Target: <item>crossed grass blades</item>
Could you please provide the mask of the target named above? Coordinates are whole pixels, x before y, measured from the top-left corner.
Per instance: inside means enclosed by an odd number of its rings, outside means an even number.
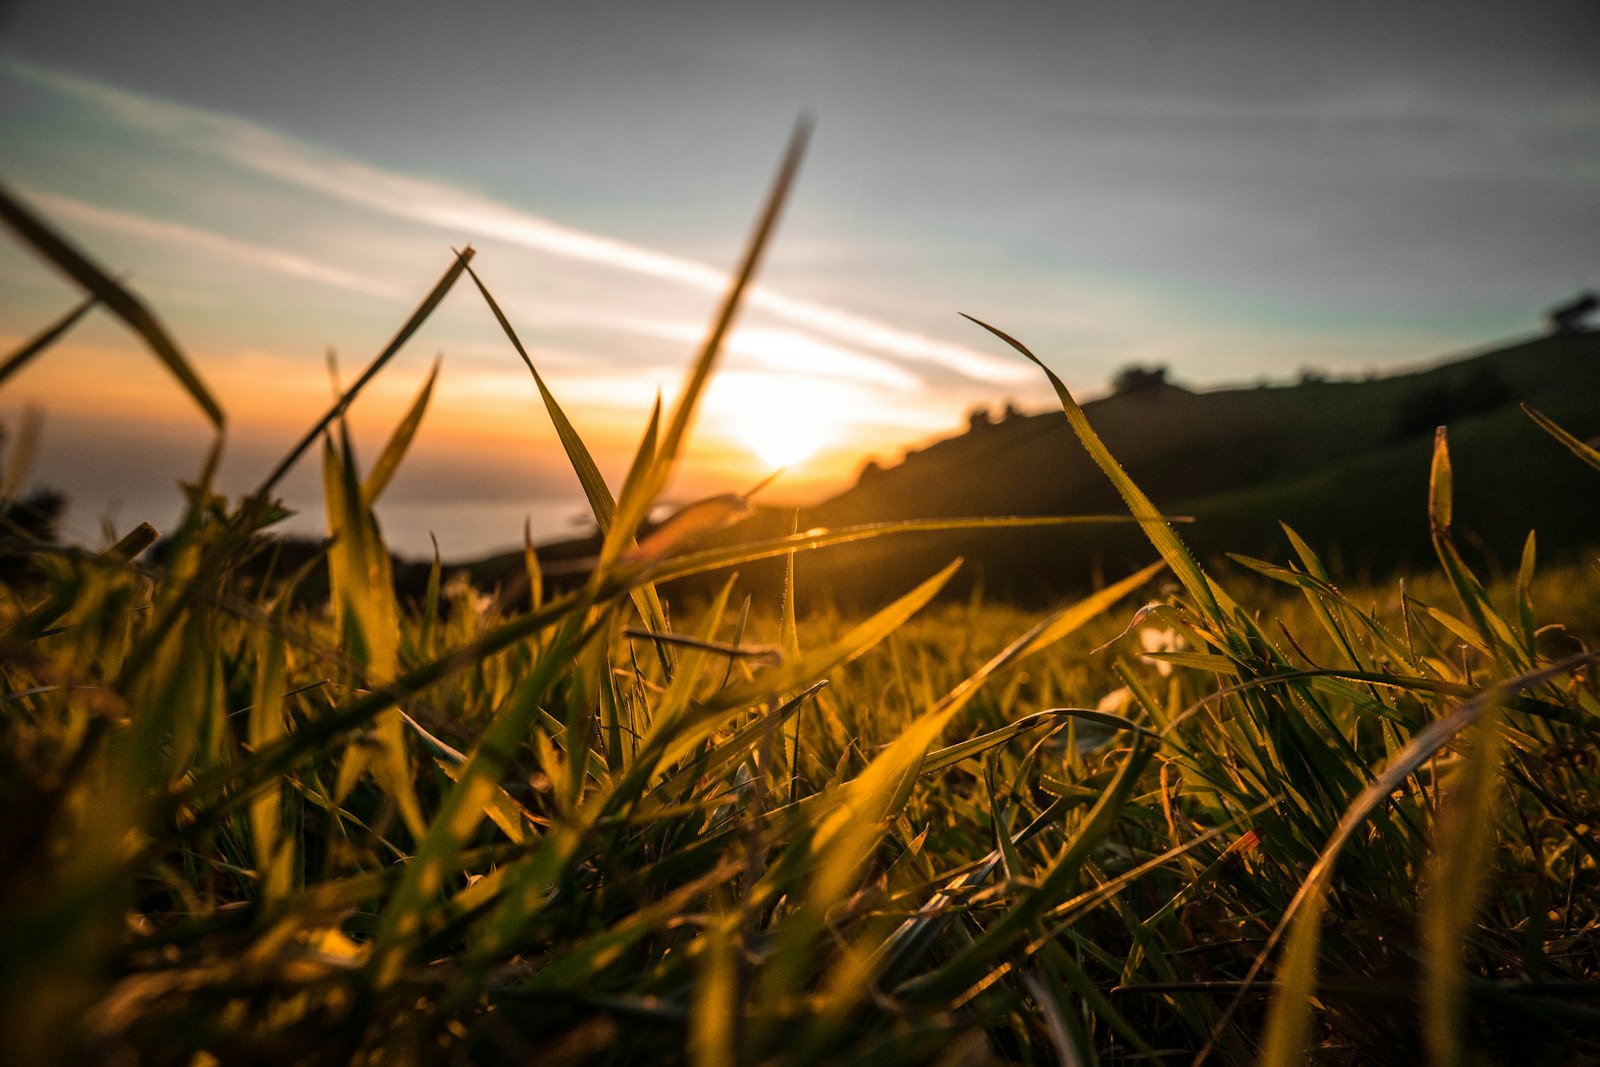
[[[0,1027],[20,1063],[904,1063],[1365,1062],[1491,1058],[1568,1062],[1597,1054],[1595,658],[1574,635],[1536,622],[1533,537],[1512,587],[1490,594],[1454,547],[1448,447],[1438,436],[1429,506],[1441,570],[1429,602],[1403,593],[1394,610],[1362,609],[1290,530],[1294,564],[1237,561],[1287,591],[1267,601],[1272,627],[1211,578],[1103,446],[1068,391],[1041,362],[1079,439],[1114,483],[1160,558],[1143,570],[1034,621],[995,606],[930,606],[956,562],[864,620],[815,619],[803,638],[792,608],[795,553],[915,529],[1017,524],[1008,518],[807,531],[765,543],[696,551],[682,526],[640,535],[680,456],[698,402],[775,225],[806,140],[801,126],[678,404],[654,411],[616,496],[463,250],[391,342],[252,494],[230,503],[212,488],[226,419],[198,375],[145,304],[1,189],[0,218],[87,295],[0,366],[2,381],[102,307],[144,340],[219,431],[158,568],[137,561],[156,535],[145,526],[100,553],[30,542],[38,574],[0,593],[4,822],[0,845]],[[525,553],[531,606],[515,613],[434,571],[421,603],[399,602],[374,509],[425,415],[437,365],[372,468],[359,471],[344,413],[465,273],[527,366],[605,538],[586,585],[546,600],[535,551]],[[326,611],[294,606],[308,568],[252,583],[242,562],[271,550],[277,481],[319,447],[328,518]],[[789,557],[789,589],[780,605],[738,604],[735,579],[674,626],[657,584],[774,555]],[[1110,612],[1165,570],[1176,583],[1127,620]],[[1580,459],[1600,467],[1595,450],[1529,412]],[[6,495],[21,490],[28,448],[13,448]],[[1136,653],[1133,633],[1167,652]]]

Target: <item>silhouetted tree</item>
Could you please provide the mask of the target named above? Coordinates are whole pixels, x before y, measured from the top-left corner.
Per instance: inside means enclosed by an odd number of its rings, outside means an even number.
[[[1587,328],[1586,321],[1600,309],[1600,297],[1592,290],[1584,290],[1570,300],[1553,306],[1546,311],[1546,318],[1552,332],[1559,333],[1577,332]]]
[[[1133,365],[1119,369],[1112,381],[1113,394],[1126,395],[1156,391],[1166,384],[1167,367],[1163,365],[1148,367]]]

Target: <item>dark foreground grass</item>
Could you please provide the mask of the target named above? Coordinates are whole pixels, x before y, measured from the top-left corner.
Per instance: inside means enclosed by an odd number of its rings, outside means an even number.
[[[1555,601],[1592,620],[1593,573],[1537,580],[1532,538],[1516,581],[1487,592],[1453,546],[1450,455],[1440,435],[1430,485],[1438,577],[1377,605],[1334,587],[1308,545],[1288,568],[1239,560],[1254,576],[1229,590],[1209,576],[1120,468],[1054,375],[1066,417],[1152,542],[1152,566],[1038,618],[980,605],[927,609],[952,571],[948,567],[864,617],[797,624],[785,601],[751,607],[734,583],[675,622],[654,581],[863,535],[810,530],[773,545],[695,553],[686,526],[637,537],[667,478],[799,159],[794,147],[678,408],[653,414],[632,469],[615,497],[544,382],[534,380],[606,536],[595,571],[582,589],[546,600],[531,549],[526,612],[435,574],[420,604],[397,599],[374,508],[424,414],[428,386],[369,472],[356,469],[342,414],[450,287],[470,276],[532,370],[534,365],[462,253],[390,346],[254,495],[230,502],[211,491],[209,459],[158,568],[140,562],[144,531],[98,553],[31,544],[36,572],[0,593],[0,1029],[14,1063],[894,1063],[1589,1062],[1600,1054],[1597,700],[1592,629],[1564,628],[1537,608]],[[330,528],[327,610],[295,608],[296,573],[258,583],[244,561],[272,549],[273,483],[312,448],[320,449]],[[11,226],[143,336],[220,426],[221,412],[148,309],[6,196]],[[38,356],[83,313],[78,307],[0,370]],[[696,513],[704,528],[741,510],[725,500]]]

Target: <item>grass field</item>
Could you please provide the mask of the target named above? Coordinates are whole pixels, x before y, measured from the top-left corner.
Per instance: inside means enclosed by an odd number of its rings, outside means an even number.
[[[1448,442],[1435,440],[1427,503],[1439,572],[1407,588],[1343,592],[1291,534],[1296,563],[1207,574],[1113,457],[1053,374],[1067,421],[1149,538],[1151,565],[1044,613],[936,600],[949,567],[862,615],[795,620],[792,597],[750,605],[733,582],[695,606],[663,603],[657,582],[765,557],[785,558],[887,530],[809,530],[760,546],[695,550],[691,535],[738,509],[726,500],[640,538],[793,176],[792,154],[677,408],[653,416],[627,480],[613,496],[556,400],[534,377],[606,538],[587,584],[547,600],[530,550],[527,610],[435,574],[420,603],[400,602],[375,514],[428,402],[427,388],[372,468],[357,470],[342,413],[452,285],[477,281],[464,252],[389,347],[254,495],[225,501],[202,474],[156,568],[140,560],[153,534],[139,530],[100,552],[30,544],[37,567],[1,594],[0,1022],[14,1063],[771,1063],[1592,1062],[1600,1053],[1596,571],[1539,574],[1532,539],[1516,576],[1485,588],[1455,550]],[[295,573],[257,582],[245,560],[272,552],[273,486],[309,451],[320,452],[330,526],[326,608],[295,607]],[[142,335],[221,427],[220,409],[143,304],[7,197],[11,227]],[[1600,489],[1600,454],[1552,427],[1547,463],[1569,465],[1574,493]],[[43,353],[61,332],[47,331],[2,371]]]

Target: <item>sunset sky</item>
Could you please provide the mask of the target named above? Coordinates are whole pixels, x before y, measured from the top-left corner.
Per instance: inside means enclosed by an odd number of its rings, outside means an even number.
[[[1600,280],[1600,8],[1591,2],[1319,5],[1211,2],[380,4],[19,0],[0,8],[0,180],[149,300],[221,400],[231,420],[225,488],[250,487],[329,401],[328,348],[348,381],[382,346],[464,243],[607,472],[619,476],[658,389],[670,399],[735,260],[796,116],[813,114],[817,132],[767,266],[701,417],[679,497],[748,487],[776,465],[793,464],[764,500],[806,500],[843,486],[869,455],[890,462],[907,446],[957,429],[973,406],[1049,406],[1038,374],[956,315],[968,311],[1024,339],[1086,396],[1127,363],[1161,363],[1192,387],[1290,380],[1305,366],[1344,376],[1384,372],[1536,330],[1544,307]],[[369,460],[439,354],[444,367],[427,424],[379,512],[397,549],[460,558],[518,542],[525,516],[541,538],[572,531],[583,501],[528,376],[471,285],[461,285],[353,413]],[[168,526],[209,437],[203,418],[156,363],[111,317],[97,314],[0,392],[0,420],[41,405],[46,421],[35,477],[73,497],[69,537],[97,543],[102,515],[122,531],[144,519]],[[76,291],[6,234],[0,238],[0,347],[13,349],[77,300]],[[301,531],[318,529],[316,474],[309,463],[285,488]]]

